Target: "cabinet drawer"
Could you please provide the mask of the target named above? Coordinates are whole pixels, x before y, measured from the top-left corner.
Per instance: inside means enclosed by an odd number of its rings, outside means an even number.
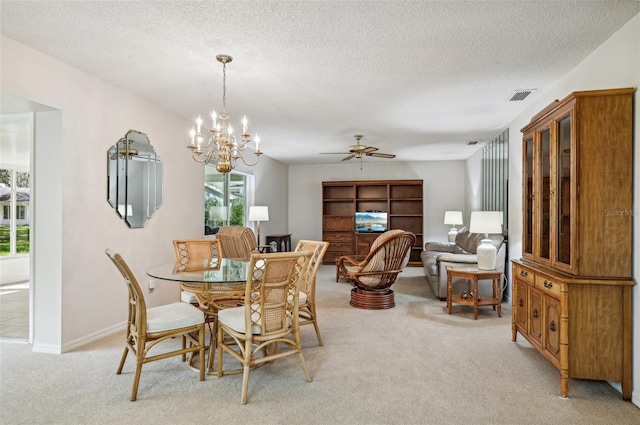
[[[514,275],[516,276],[520,279],[524,281],[525,281],[532,286],[534,285],[535,274],[534,272],[522,267],[518,265],[514,265]]]
[[[353,216],[331,216],[324,218],[324,231],[354,231],[354,220]]]
[[[543,292],[551,295],[559,299],[560,293],[560,286],[561,286],[559,282],[547,276],[543,275],[537,275],[536,278],[535,287],[539,290]]]
[[[345,254],[346,255],[351,254],[353,251],[353,243],[334,242],[330,242],[328,249],[328,251],[335,252],[341,252]]]
[[[354,235],[353,232],[324,232],[324,240],[331,243],[338,242],[345,242],[352,243],[354,239]]]

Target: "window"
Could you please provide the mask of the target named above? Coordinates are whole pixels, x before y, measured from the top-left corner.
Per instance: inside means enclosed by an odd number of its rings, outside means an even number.
[[[218,226],[231,225],[245,226],[247,221],[246,218],[249,194],[253,184],[253,175],[236,170],[223,174],[218,173],[213,166],[205,166],[205,171],[204,194],[204,221],[205,235],[210,234],[216,234]]]
[[[30,174],[25,172],[20,172],[12,169],[4,168],[0,170],[0,203],[2,206],[2,215],[0,218],[0,257],[4,257],[19,254],[25,254],[29,253],[30,220],[28,215],[30,198]]]

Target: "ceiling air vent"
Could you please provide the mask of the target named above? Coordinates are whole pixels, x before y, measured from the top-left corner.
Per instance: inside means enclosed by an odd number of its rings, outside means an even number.
[[[509,101],[521,101],[523,100],[532,93],[535,89],[530,89],[526,90],[516,90],[508,100]]]

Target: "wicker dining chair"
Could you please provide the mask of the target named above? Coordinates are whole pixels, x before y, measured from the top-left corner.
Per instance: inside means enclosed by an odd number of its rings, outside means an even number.
[[[228,284],[230,291],[223,291],[218,288],[211,290],[208,286],[198,283],[191,283],[181,282],[181,301],[188,302],[197,307],[205,313],[211,336],[207,366],[207,371],[212,372],[215,354],[215,341],[217,329],[217,312],[224,308],[242,305],[243,300],[242,293],[233,290],[233,286]],[[184,271],[199,270],[220,267],[223,256],[223,251],[221,241],[217,239],[194,239],[190,240],[173,240],[178,263],[175,271]]]
[[[178,264],[177,271],[188,271],[191,269],[196,269],[201,270],[203,266],[206,268],[214,266],[213,262],[217,262],[223,257],[222,248],[219,240],[215,239],[188,239],[184,240],[173,240],[176,257]]]
[[[217,348],[218,354],[217,373],[218,377],[223,377],[223,351],[241,363],[243,367],[243,373],[241,403],[246,404],[248,400],[248,388],[250,369],[289,355],[298,354],[307,382],[312,380],[303,355],[299,332],[299,290],[313,252],[303,251],[299,252],[256,254],[251,256],[245,291],[245,301],[243,306],[221,310],[218,314]]]
[[[322,241],[300,240],[295,248],[295,252],[305,251],[309,251],[313,252],[309,265],[300,285],[299,296],[299,326],[313,324],[315,330],[319,345],[323,346],[323,342],[317,321],[316,304],[315,298],[316,288],[316,278],[318,269],[329,246],[329,242]]]
[[[199,377],[202,382],[205,378],[205,346],[204,313],[197,308],[187,303],[179,302],[147,309],[143,293],[137,280],[120,254],[107,249],[106,253],[121,274],[128,289],[129,296],[128,307],[128,319],[126,333],[126,344],[116,373],[121,375],[129,350],[136,356],[136,367],[133,386],[130,401],[136,401],[140,377],[143,364],[178,355],[184,360],[187,353],[193,353],[198,352],[200,356],[199,371]],[[150,350],[158,344],[176,337],[182,337],[182,343],[181,348],[150,355]]]
[[[173,240],[173,243],[177,262],[176,271],[188,271],[196,269],[199,270],[212,267],[219,263],[223,255],[220,241],[216,239],[186,239],[184,240]],[[194,285],[186,283],[181,283],[181,300],[197,306],[199,303],[195,293],[201,290],[202,285]]]

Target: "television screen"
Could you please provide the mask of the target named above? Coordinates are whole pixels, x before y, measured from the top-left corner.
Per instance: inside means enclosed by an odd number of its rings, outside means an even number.
[[[388,226],[387,223],[387,212],[355,212],[355,231],[358,232],[378,232],[378,233],[387,231]]]

